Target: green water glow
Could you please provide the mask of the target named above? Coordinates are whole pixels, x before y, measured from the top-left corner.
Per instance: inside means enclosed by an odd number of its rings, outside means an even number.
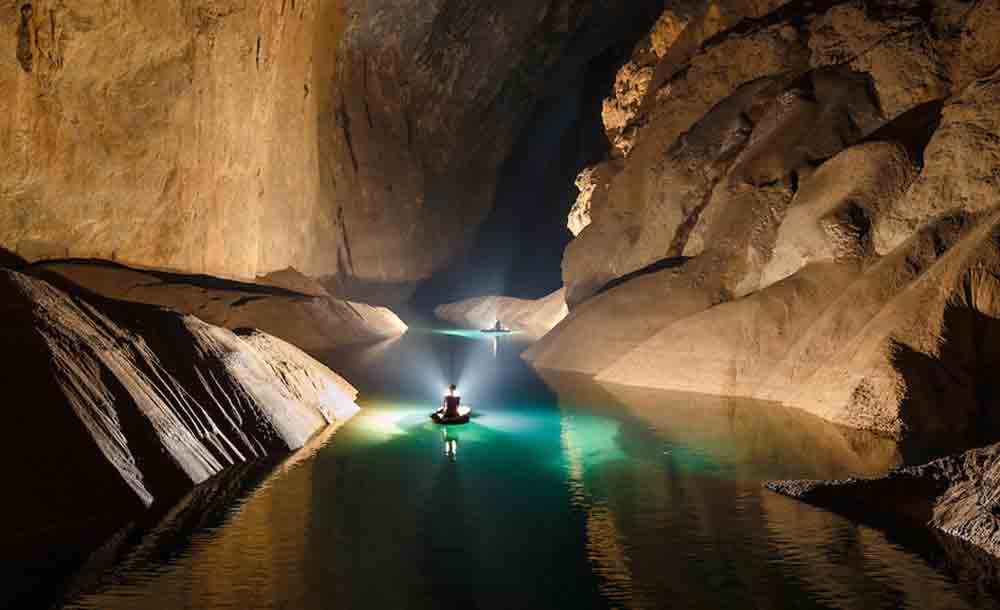
[[[508,341],[497,350],[476,331],[417,332],[374,353],[359,351],[331,358],[332,365],[362,390],[362,412],[340,430],[230,504],[219,522],[192,526],[193,511],[180,511],[117,549],[113,566],[84,581],[66,607],[111,610],[183,609],[494,608],[983,608],[1000,606],[989,584],[964,575],[954,549],[927,547],[767,492],[760,483],[768,478],[825,478],[882,473],[897,462],[897,446],[883,439],[838,428],[794,410],[742,401],[596,386],[579,377],[546,375],[541,379],[518,359],[519,344]],[[440,427],[428,420],[451,374],[464,378],[459,388],[475,416],[467,426]]]

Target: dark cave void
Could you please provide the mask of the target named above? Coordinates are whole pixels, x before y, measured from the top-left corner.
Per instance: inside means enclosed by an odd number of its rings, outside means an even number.
[[[439,304],[478,296],[503,295],[525,298],[539,298],[561,287],[561,262],[563,251],[573,236],[567,228],[568,214],[578,195],[575,181],[579,171],[608,157],[611,145],[604,131],[601,112],[603,100],[611,94],[617,70],[628,58],[635,44],[649,29],[659,12],[652,9],[648,19],[638,20],[626,37],[588,61],[578,62],[576,72],[552,84],[549,94],[540,101],[523,129],[500,172],[493,210],[478,231],[474,246],[451,265],[420,285],[410,304],[418,309],[430,309]]]

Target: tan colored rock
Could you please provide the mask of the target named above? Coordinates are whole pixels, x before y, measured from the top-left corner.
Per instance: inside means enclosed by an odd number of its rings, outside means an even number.
[[[325,352],[348,344],[375,341],[405,333],[407,326],[390,309],[337,299],[326,293],[321,287],[290,271],[272,276],[271,280],[309,290],[309,294],[258,284],[246,284],[209,277],[139,271],[115,265],[79,261],[37,264],[32,267],[33,272],[63,279],[97,294],[119,300],[167,307],[185,314],[195,315],[208,323],[230,329],[257,328],[313,353]]]
[[[893,253],[862,272],[850,264],[815,264],[749,297],[721,305],[668,326],[597,374],[601,382],[753,397],[798,407],[831,421],[896,437],[930,438],[959,445],[991,426],[980,396],[996,391],[984,372],[993,368],[1000,355],[975,346],[999,331],[990,321],[1000,315],[1000,286],[989,270],[1000,266],[1000,254],[995,241],[1000,225],[996,215],[978,222],[965,218],[945,219],[921,231]]]
[[[320,91],[331,82],[334,47],[343,19],[334,3],[299,2],[297,8],[218,1],[162,2],[140,8],[91,0],[71,4],[42,0],[33,3],[30,72],[6,54],[0,61],[0,85],[9,101],[0,125],[0,244],[28,258],[96,257],[139,265],[244,278],[294,264],[312,274],[326,272],[337,259],[335,207],[324,201],[320,182],[319,115],[324,112]],[[0,11],[0,40],[14,41],[17,3],[6,3]]]
[[[426,278],[466,246],[492,205],[498,171],[537,100],[562,83],[551,76],[581,69],[579,64],[622,37],[646,11],[645,3],[603,4],[582,0],[536,5],[521,3],[472,4],[410,0],[373,5],[359,0],[306,0],[259,3],[230,0],[163,0],[151,6],[93,0],[35,0],[24,16],[17,1],[0,4],[0,66],[0,86],[7,102],[0,123],[0,246],[31,260],[74,257],[107,259],[134,266],[247,280],[292,266],[309,277],[335,276],[371,283],[407,283]]]
[[[0,310],[4,326],[0,341],[5,352],[18,354],[0,372],[0,390],[16,411],[17,432],[0,450],[11,471],[8,480],[24,492],[24,501],[5,506],[5,516],[17,516],[25,527],[57,528],[79,526],[81,507],[99,507],[109,517],[127,518],[146,505],[169,501],[228,467],[302,446],[316,431],[345,421],[357,412],[356,391],[343,379],[293,346],[256,331],[242,337],[189,316],[146,305],[70,295],[36,278],[5,270],[0,273]]]
[[[590,212],[593,195],[598,187],[596,174],[598,169],[595,165],[582,170],[575,180],[575,184],[579,192],[578,196],[571,209],[568,218],[567,227],[575,237],[580,234],[591,222]]]
[[[761,288],[790,276],[809,264],[819,262],[847,262],[872,256],[875,250],[871,242],[870,226],[882,208],[899,199],[918,173],[904,148],[897,144],[886,142],[874,142],[851,147],[826,162],[801,185],[780,227],[773,253],[762,274]]]
[[[534,300],[497,296],[480,297],[443,305],[435,308],[435,315],[439,318],[467,328],[478,329],[492,328],[498,320],[506,327],[533,337],[540,337],[548,332],[569,313],[565,302],[564,291],[560,289],[543,298]]]
[[[919,177],[906,194],[897,204],[887,209],[874,224],[874,241],[876,249],[880,254],[891,251],[916,231],[919,227],[940,215],[959,211],[978,212],[995,208],[1000,194],[1000,181],[996,169],[1000,164],[1000,143],[994,134],[1000,133],[1000,118],[996,111],[1000,101],[1000,70],[989,77],[976,81],[945,104],[941,123],[927,147],[925,165]]]

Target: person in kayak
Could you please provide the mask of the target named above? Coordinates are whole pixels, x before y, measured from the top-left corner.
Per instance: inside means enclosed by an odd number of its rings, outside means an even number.
[[[454,384],[449,385],[448,392],[445,396],[441,407],[438,412],[442,415],[443,418],[455,418],[459,417],[460,396],[456,392],[458,387]]]

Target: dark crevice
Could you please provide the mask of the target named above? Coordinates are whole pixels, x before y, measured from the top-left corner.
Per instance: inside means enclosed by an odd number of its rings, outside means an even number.
[[[20,19],[17,31],[17,39],[16,57],[22,68],[27,73],[31,73],[33,69],[33,58],[34,60],[31,32],[31,24],[34,11],[32,4],[26,3],[20,7]]]
[[[691,257],[677,256],[672,256],[654,262],[640,269],[614,279],[603,285],[600,289],[596,291],[595,295],[603,293],[637,278],[643,276],[662,271],[679,267],[683,265],[691,259]]]
[[[337,122],[341,129],[344,136],[346,146],[355,174],[359,172],[359,164],[355,152],[352,139],[351,128],[351,120],[346,105],[346,101],[341,91],[341,98],[337,110]]]
[[[242,292],[265,296],[276,296],[306,299],[311,299],[313,296],[274,286],[225,279],[201,274],[185,274],[163,271],[134,268],[110,261],[99,259],[62,259],[37,262],[26,266],[24,270],[57,286],[68,284],[68,288],[62,289],[75,293],[84,290],[48,268],[52,265],[73,265],[119,269],[139,273],[157,278],[159,282],[148,284],[152,286],[187,285],[221,291]]]

